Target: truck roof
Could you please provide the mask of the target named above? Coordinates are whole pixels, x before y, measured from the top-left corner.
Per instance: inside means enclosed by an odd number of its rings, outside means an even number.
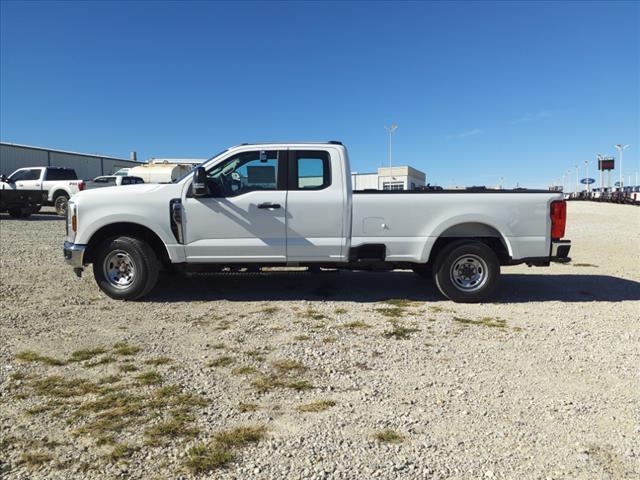
[[[268,142],[242,143],[229,148],[235,148],[243,146],[264,145],[338,145],[342,146],[344,144],[340,141],[330,140],[331,141],[317,142],[304,141],[282,142]]]

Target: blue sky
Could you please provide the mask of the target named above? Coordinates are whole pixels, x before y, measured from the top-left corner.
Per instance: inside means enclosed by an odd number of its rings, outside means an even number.
[[[425,171],[431,182],[493,185],[505,176],[505,185],[546,186],[574,164],[595,159],[596,153],[614,153],[614,143],[632,144],[625,154],[625,171],[633,175],[640,167],[640,3],[629,2],[457,3],[344,2],[301,3],[113,2],[1,2],[0,61],[0,138],[4,141],[127,157],[132,149],[141,157],[205,157],[236,143],[277,140],[342,140],[349,148],[354,171],[371,171],[387,160],[387,138],[383,125],[395,122],[400,126],[394,135],[394,164],[409,164]]]

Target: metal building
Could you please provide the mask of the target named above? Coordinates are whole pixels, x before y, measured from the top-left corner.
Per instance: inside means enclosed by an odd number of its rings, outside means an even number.
[[[378,190],[412,190],[425,185],[426,179],[426,174],[410,166],[399,166],[395,167],[379,167],[377,173],[360,173],[354,172],[351,174],[352,180],[352,188],[355,190],[373,189]]]
[[[25,167],[53,166],[73,168],[79,179],[89,180],[101,175],[109,175],[122,168],[129,168],[142,164],[136,161],[100,155],[86,154],[10,143],[0,142],[0,173],[8,176],[17,169]]]

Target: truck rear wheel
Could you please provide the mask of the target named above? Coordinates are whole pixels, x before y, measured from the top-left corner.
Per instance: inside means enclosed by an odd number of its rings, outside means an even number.
[[[93,269],[95,280],[102,291],[112,298],[122,300],[136,300],[148,294],[157,283],[160,265],[155,253],[149,244],[137,238],[123,236],[108,239],[101,244],[94,258]]]
[[[437,257],[434,270],[434,279],[438,288],[443,295],[455,302],[462,303],[476,303],[484,301],[491,297],[497,285],[500,273],[500,263],[494,251],[488,246],[480,242],[470,241],[460,241],[443,250]]]

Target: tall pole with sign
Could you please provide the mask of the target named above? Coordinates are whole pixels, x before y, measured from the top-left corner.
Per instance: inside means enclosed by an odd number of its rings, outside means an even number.
[[[615,144],[615,148],[618,150],[619,154],[619,163],[620,161],[619,170],[619,186],[621,190],[623,186],[623,151],[630,147],[630,145]]]
[[[603,172],[601,162],[602,164],[602,155],[598,153],[597,157],[598,169],[600,173],[600,189],[601,195],[604,190],[603,181]]]

